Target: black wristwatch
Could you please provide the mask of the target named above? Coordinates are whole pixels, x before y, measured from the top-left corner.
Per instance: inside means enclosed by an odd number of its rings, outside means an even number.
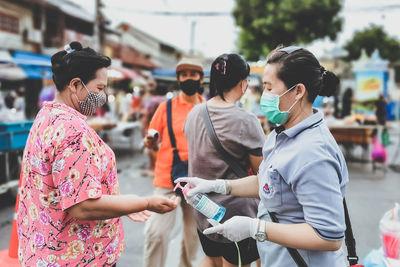
[[[265,231],[266,225],[266,221],[262,220],[259,219],[258,226],[258,231],[255,236],[257,241],[262,242],[266,241],[267,239],[267,235]]]

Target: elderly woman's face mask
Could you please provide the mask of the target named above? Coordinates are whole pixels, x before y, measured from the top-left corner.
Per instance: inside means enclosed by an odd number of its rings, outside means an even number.
[[[81,113],[86,116],[90,116],[94,114],[98,108],[99,108],[105,104],[107,100],[107,97],[105,93],[98,93],[90,92],[86,86],[83,81],[81,81],[83,86],[87,90],[88,94],[86,98],[83,100],[79,100],[77,96],[75,97],[77,98],[80,110]]]

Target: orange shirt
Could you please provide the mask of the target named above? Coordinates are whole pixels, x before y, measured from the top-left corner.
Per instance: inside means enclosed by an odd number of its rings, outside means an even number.
[[[166,100],[159,105],[150,123],[149,129],[154,129],[159,132],[161,140],[161,146],[158,152],[155,168],[155,176],[153,184],[156,187],[173,188],[171,180],[171,173],[173,157],[173,151],[171,145],[169,134],[168,135]],[[172,125],[177,147],[181,160],[184,161],[188,160],[188,145],[183,130],[186,118],[193,107],[193,105],[185,100],[182,94],[172,100]],[[202,103],[204,101],[200,95],[197,96]]]

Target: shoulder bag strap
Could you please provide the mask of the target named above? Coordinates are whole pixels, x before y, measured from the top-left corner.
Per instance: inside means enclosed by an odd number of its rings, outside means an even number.
[[[171,146],[172,148],[176,150],[176,142],[173,130],[172,123],[172,99],[168,99],[167,104],[167,122],[168,130]]]
[[[345,217],[346,228],[345,235],[345,243],[347,247],[348,256],[347,256],[350,266],[355,265],[357,265],[359,259],[356,252],[356,242],[353,235],[350,219],[349,214],[346,203],[345,198],[343,198],[343,202]]]
[[[242,168],[240,166],[237,162],[222,146],[217,136],[214,128],[207,108],[207,103],[203,103],[201,109],[202,116],[205,124],[208,135],[212,142],[214,146],[220,154],[222,158],[229,166],[238,177],[244,177],[248,176],[248,173]]]
[[[343,198],[343,202],[345,217],[346,228],[345,235],[345,242],[347,249],[347,254],[348,254],[347,258],[349,262],[350,266],[355,265],[357,265],[359,259],[356,252],[356,242],[353,235],[349,214],[346,203],[345,198]],[[299,260],[304,262],[297,250],[292,248],[287,248],[290,254],[295,261],[298,266],[308,266],[306,265],[301,265],[296,261]],[[274,213],[269,212],[272,221],[277,223],[279,222]]]
[[[286,247],[290,255],[295,262],[298,267],[306,267],[308,266],[300,254],[297,249]],[[279,221],[273,212],[268,212],[273,223],[279,223]]]

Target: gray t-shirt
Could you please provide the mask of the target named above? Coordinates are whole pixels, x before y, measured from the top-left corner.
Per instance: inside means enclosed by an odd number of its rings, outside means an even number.
[[[207,106],[216,133],[221,144],[228,153],[236,159],[243,169],[248,169],[250,165],[249,160],[249,154],[257,156],[262,156],[262,148],[266,138],[261,126],[256,117],[252,114],[247,113],[244,109],[236,106],[226,107],[219,107]],[[189,176],[194,177],[198,177],[211,180],[220,179],[235,179],[239,178],[229,167],[220,154],[215,148],[207,132],[202,116],[202,108],[203,104],[194,107],[188,115],[184,127],[184,132],[188,142],[189,158]],[[207,194],[210,198],[226,208],[226,213],[221,223],[236,215],[256,217],[259,200],[255,198],[241,198],[217,194]],[[200,213],[196,211],[195,215],[198,227],[202,231],[210,226],[205,217]],[[216,241],[223,241],[221,236],[207,236]]]

